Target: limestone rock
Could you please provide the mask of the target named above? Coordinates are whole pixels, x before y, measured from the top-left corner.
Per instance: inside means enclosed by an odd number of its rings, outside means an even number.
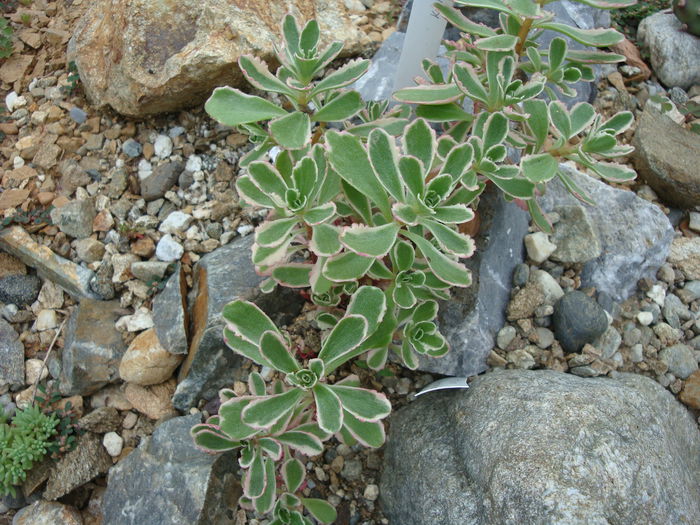
[[[657,206],[643,200],[630,191],[620,190],[581,173],[566,163],[559,167],[574,180],[576,184],[591,195],[597,206],[585,207],[601,246],[601,255],[585,263],[582,272],[582,286],[591,286],[610,295],[614,301],[622,302],[636,291],[638,281],[644,277],[654,277],[658,269],[666,260],[674,233],[669,220]],[[545,212],[553,211],[557,206],[584,206],[566,191],[560,181],[552,181],[540,201]]]
[[[560,220],[555,224],[552,239],[557,248],[550,257],[554,260],[566,263],[584,263],[600,256],[602,252],[599,239],[596,233],[585,208],[581,206],[560,206],[553,210],[559,214]]]
[[[171,401],[171,397],[175,390],[175,380],[169,380],[163,383],[146,387],[132,383],[128,383],[124,391],[127,400],[133,405],[134,409],[144,414],[154,420],[175,414]]]
[[[193,425],[200,423],[200,415],[192,415],[170,419],[159,426],[152,436],[145,438],[137,449],[111,469],[109,480],[103,503],[104,523],[113,525],[150,523],[162,525],[208,525],[228,522],[226,515],[230,509],[235,509],[240,492],[236,473],[237,465],[235,452],[216,455],[207,454],[194,447],[189,431]]]
[[[12,521],[12,525],[53,525],[57,524],[68,525],[83,525],[83,521],[80,511],[73,507],[56,502],[51,502],[40,500],[20,510],[14,517]]]
[[[124,381],[145,386],[159,384],[170,378],[175,369],[182,360],[182,356],[176,355],[169,352],[162,347],[155,329],[149,329],[138,335],[131,343],[122,358],[119,368],[119,375]]]
[[[118,380],[118,369],[119,363],[126,349],[120,333],[116,330],[115,323],[119,316],[118,310],[120,306],[118,301],[97,301],[84,298],[73,312],[66,328],[65,342],[62,356],[61,393],[65,395],[79,394],[86,395],[94,392],[107,384]]]
[[[647,104],[639,121],[634,140],[635,150],[634,156],[635,166],[639,174],[654,190],[662,199],[670,204],[684,208],[700,205],[700,174],[697,163],[697,153],[700,149],[700,135],[683,128],[667,117],[658,113]]]
[[[656,382],[638,375],[622,374],[619,379],[578,377],[551,371],[508,370],[491,372],[472,381],[470,389],[457,392],[427,394],[392,416],[380,488],[380,502],[390,523],[418,525],[489,525],[497,523],[530,524],[599,524],[654,525],[660,523],[699,523],[700,515],[700,435],[692,415]]]
[[[673,240],[670,253],[668,260],[684,272],[688,279],[700,279],[700,238],[694,237],[690,238],[686,237],[678,237]]]
[[[272,58],[273,45],[279,44],[279,29],[282,17],[290,11],[305,20],[316,18],[321,26],[322,41],[339,40],[345,43],[347,55],[360,52],[364,34],[352,21],[342,3],[334,0],[286,0],[275,2],[252,0],[233,3],[227,0],[185,0],[175,3],[164,0],[117,0],[106,2],[94,2],[77,27],[68,47],[68,60],[76,63],[85,93],[97,107],[108,105],[123,114],[136,117],[173,110],[202,103],[218,85],[248,86],[237,66],[237,60],[243,54],[250,53],[267,60]]]
[[[641,21],[638,31],[638,40],[650,51],[652,68],[661,82],[670,88],[675,86],[688,90],[692,85],[700,83],[700,39],[682,30],[682,23],[671,13],[659,12]]]
[[[96,213],[94,203],[89,200],[74,200],[58,208],[54,208],[51,212],[51,218],[54,224],[65,234],[78,239],[82,239],[90,236],[93,231],[93,223]]]
[[[98,298],[96,294],[90,290],[89,283],[95,273],[57,255],[49,248],[36,243],[24,229],[17,225],[0,232],[0,248],[13,255],[29,266],[36,269],[39,275],[59,285],[67,292],[75,297]]]

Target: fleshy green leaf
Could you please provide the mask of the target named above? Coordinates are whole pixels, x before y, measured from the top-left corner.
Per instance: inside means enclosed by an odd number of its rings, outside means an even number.
[[[421,224],[427,228],[433,235],[443,249],[455,255],[462,257],[469,257],[473,254],[475,247],[473,240],[469,237],[456,231],[445,225],[429,219],[421,220]]]
[[[403,201],[403,191],[398,170],[398,150],[394,139],[384,130],[378,128],[371,131],[368,140],[368,149],[370,161],[373,168],[380,183],[395,200],[399,201]]]
[[[323,452],[323,446],[320,439],[316,436],[308,432],[294,431],[289,431],[275,437],[276,439],[282,443],[288,445],[298,451],[308,456],[315,456]]]
[[[384,427],[381,421],[362,421],[346,411],[344,414],[344,427],[357,441],[366,446],[374,448],[380,447],[384,444],[385,438],[385,432]]]
[[[271,511],[276,499],[275,462],[270,459],[266,458],[264,462],[265,474],[267,481],[263,494],[254,501],[256,511],[262,514],[265,514]]]
[[[386,255],[393,245],[396,239],[397,234],[400,229],[399,225],[393,222],[380,226],[372,227],[356,224],[350,227],[345,228],[340,237],[341,243],[357,254],[372,257],[382,257]]]
[[[266,65],[259,59],[249,55],[240,56],[238,63],[241,70],[249,82],[257,88],[263,91],[281,93],[289,95],[295,95],[294,91],[286,84],[273,75],[268,69]]]
[[[309,210],[304,213],[304,219],[309,225],[314,226],[329,221],[336,213],[336,206],[334,202],[329,202],[323,205],[318,206]]]
[[[474,43],[477,49],[484,51],[509,51],[514,50],[518,40],[518,36],[503,34],[500,35],[477,39]]]
[[[354,82],[365,74],[371,63],[369,60],[361,59],[357,59],[346,64],[336,71],[324,77],[312,90],[311,95],[314,96],[329,90],[340,88],[348,85]]]
[[[257,228],[256,233],[256,243],[262,247],[274,247],[278,246],[285,241],[289,237],[299,221],[297,217],[290,217],[266,222]]]
[[[233,127],[242,124],[267,120],[287,114],[285,110],[266,100],[256,96],[248,95],[236,89],[228,87],[216,88],[205,104],[205,109],[210,116],[222,124]]]
[[[329,148],[329,160],[335,170],[348,183],[371,199],[380,209],[387,218],[391,216],[389,201],[386,192],[374,172],[370,163],[368,154],[360,139],[347,133],[339,133],[335,131],[330,131],[325,135]]]
[[[266,474],[264,456],[258,451],[257,451],[250,467],[245,474],[243,482],[243,487],[245,495],[253,499],[260,497],[263,493],[268,482]]]
[[[371,257],[364,257],[352,252],[345,252],[328,260],[323,271],[323,275],[328,279],[335,282],[350,281],[358,279],[366,274],[375,259]]]
[[[226,344],[234,351],[255,362],[264,366],[269,366],[269,362],[261,355],[258,343],[253,343],[239,336],[233,332],[226,326],[224,329],[224,339]]]
[[[337,518],[337,513],[333,506],[325,500],[312,498],[300,498],[304,506],[315,519],[324,524],[334,523]]]
[[[245,339],[255,344],[259,344],[261,338],[264,332],[271,331],[279,333],[275,325],[265,313],[257,306],[250,302],[241,300],[237,300],[226,305],[222,311],[222,316],[231,329]]]
[[[332,369],[329,363],[342,359],[343,355],[360,345],[367,336],[367,332],[368,324],[366,319],[359,315],[348,315],[340,320],[334,327],[329,335],[323,342],[321,350],[317,356],[325,362],[327,374]]]
[[[461,264],[447,257],[438,250],[428,241],[422,237],[411,232],[405,232],[405,235],[414,242],[421,251],[427,260],[430,268],[435,274],[439,278],[444,281],[455,286],[466,287],[471,284],[471,279],[469,271]]]
[[[349,412],[361,420],[366,421],[377,421],[388,416],[391,411],[391,404],[384,394],[371,390],[359,388],[336,385],[329,385],[328,387],[339,399],[345,411]]]
[[[258,428],[266,428],[272,425],[295,407],[305,394],[303,390],[293,388],[288,391],[279,395],[268,396],[251,401],[243,410],[242,415],[243,422],[251,426]]]
[[[323,430],[331,434],[337,433],[342,426],[343,418],[343,412],[341,407],[341,403],[337,395],[326,384],[317,383],[313,389],[314,398],[316,403],[316,412],[319,426]]]
[[[403,137],[403,146],[406,154],[416,157],[422,164],[426,173],[430,170],[436,146],[435,133],[424,119],[417,119],[405,129]]]
[[[208,452],[219,452],[232,450],[241,446],[240,441],[233,440],[225,434],[211,425],[202,424],[192,427],[191,432],[196,446],[203,449]]]
[[[393,94],[394,99],[400,102],[412,104],[443,105],[460,99],[463,95],[462,91],[454,84],[448,84],[444,85],[422,85],[400,89]]]
[[[622,34],[612,29],[581,29],[564,24],[552,22],[545,22],[532,24],[541,29],[549,29],[563,34],[582,44],[597,47],[608,47],[620,42],[625,38]]]
[[[279,333],[268,331],[263,334],[261,341],[261,350],[262,354],[272,365],[273,369],[289,374],[295,372],[301,368],[298,363],[288,350],[284,340]]]
[[[307,114],[298,111],[286,115],[270,122],[269,127],[272,138],[281,146],[288,149],[300,149],[309,143],[311,137],[310,124],[310,120]]]
[[[283,480],[289,492],[293,493],[297,491],[303,482],[305,477],[305,469],[303,464],[298,459],[292,458],[285,462],[282,467],[282,474]]]
[[[319,256],[332,256],[338,253],[342,248],[339,238],[340,233],[337,227],[327,224],[317,224],[312,227],[312,238],[309,246],[312,252]]]
[[[521,168],[525,177],[529,180],[534,183],[546,182],[552,179],[556,175],[558,167],[558,161],[548,153],[526,156],[521,159]]]
[[[342,121],[351,118],[363,109],[365,105],[359,93],[355,91],[348,91],[335,98],[318,110],[313,116],[313,120],[320,122]]]

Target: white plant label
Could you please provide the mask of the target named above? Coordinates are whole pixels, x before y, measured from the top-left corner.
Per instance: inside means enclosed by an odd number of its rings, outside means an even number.
[[[465,377],[448,377],[433,382],[425,387],[414,395],[417,397],[423,394],[434,391],[452,389],[468,389],[467,378]]]
[[[446,27],[446,22],[433,7],[435,0],[414,0],[409,20],[403,47],[394,84],[394,91],[406,87],[415,86],[414,78],[418,76],[424,76],[421,66],[421,62],[423,58],[435,59]],[[439,0],[443,5],[452,6],[453,0]]]

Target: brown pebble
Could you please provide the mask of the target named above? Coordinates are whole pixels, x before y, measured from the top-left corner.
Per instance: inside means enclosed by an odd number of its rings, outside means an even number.
[[[56,196],[54,192],[39,192],[36,196],[38,200],[41,205],[45,206],[51,203],[56,197]]]

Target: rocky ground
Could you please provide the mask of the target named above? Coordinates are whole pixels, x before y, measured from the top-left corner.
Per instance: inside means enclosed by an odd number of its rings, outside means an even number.
[[[66,58],[66,44],[88,4],[82,0],[35,0],[30,7],[18,6],[8,14],[16,30],[15,54],[0,65],[0,93],[9,110],[0,117],[2,174],[0,248],[0,402],[6,414],[31,403],[37,381],[57,391],[60,378],[61,403],[71,402],[84,430],[74,452],[36,469],[25,486],[26,497],[2,499],[0,523],[10,523],[16,511],[28,507],[13,523],[57,522],[96,524],[121,500],[115,495],[105,498],[108,470],[114,486],[128,485],[129,459],[152,458],[154,472],[165,462],[155,444],[149,456],[138,445],[165,423],[183,428],[217,408],[206,390],[226,385],[243,390],[249,364],[204,386],[207,335],[222,304],[241,291],[255,286],[255,276],[231,277],[231,269],[248,254],[250,234],[263,217],[254,209],[241,207],[234,186],[238,158],[249,148],[245,137],[211,121],[201,107],[135,121],[89,105]],[[697,418],[700,414],[700,209],[682,201],[689,195],[697,207],[700,184],[690,188],[666,183],[659,195],[643,179],[620,188],[640,197],[667,216],[674,232],[659,232],[671,248],[655,276],[631,283],[629,299],[581,285],[586,263],[604,248],[586,240],[585,229],[551,238],[532,232],[524,240],[528,258],[515,269],[505,325],[499,330],[487,363],[491,368],[556,370],[584,377],[611,376],[625,371],[650,377],[674,394]],[[308,495],[327,498],[338,507],[338,523],[363,524],[388,523],[378,503],[382,453],[331,442],[322,456],[308,460]],[[630,47],[625,49],[629,64],[604,70],[596,104],[606,114],[628,108],[638,115],[637,125],[624,136],[644,154],[628,160],[644,171],[648,160],[681,162],[700,149],[670,154],[664,140],[684,144],[689,132],[676,124],[659,134],[649,98],[666,91]],[[354,364],[340,373],[357,373],[365,384],[387,392],[396,409],[410,402],[417,391],[439,377],[438,373],[410,372],[392,364],[379,377]],[[397,2],[347,1],[355,22],[367,36],[367,54],[394,32]],[[312,347],[315,335],[300,304],[284,314],[288,332],[298,344]],[[668,91],[673,100],[682,103],[700,97],[700,78]],[[264,525],[267,521],[234,508],[228,509],[231,523]],[[582,222],[553,207],[550,218],[563,225]],[[193,333],[184,333],[187,302],[193,307]],[[197,357],[184,357],[192,339],[198,340]],[[682,167],[697,179],[696,160]],[[690,125],[682,114],[674,114],[675,122]],[[194,419],[180,422],[173,417],[188,413]],[[225,255],[227,267],[214,264]],[[174,447],[188,444],[186,434]],[[653,172],[645,180],[654,185]]]

